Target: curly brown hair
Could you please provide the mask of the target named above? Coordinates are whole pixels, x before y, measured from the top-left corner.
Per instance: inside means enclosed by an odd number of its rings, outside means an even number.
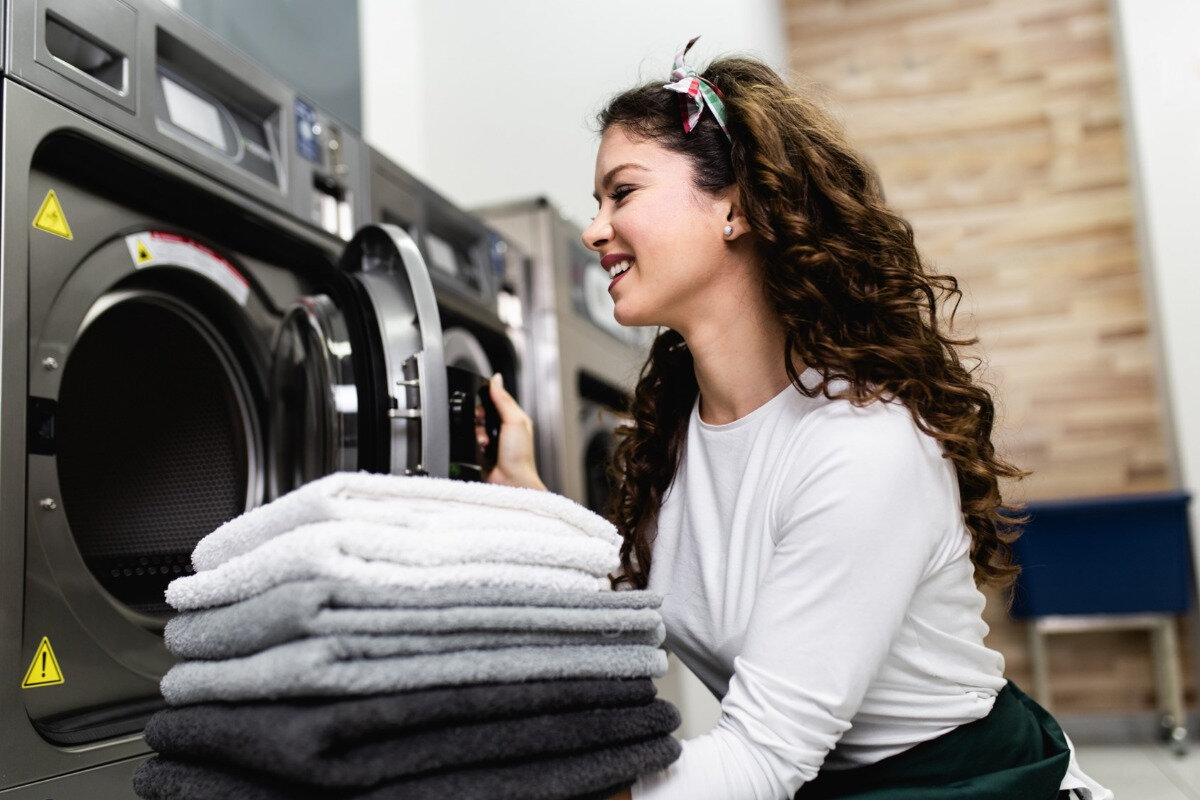
[[[976,344],[975,338],[955,339],[946,334],[961,296],[955,277],[928,272],[915,246],[911,225],[886,207],[875,171],[849,146],[841,129],[814,99],[793,89],[767,65],[749,58],[732,57],[715,60],[701,75],[720,89],[727,109],[731,143],[707,110],[691,133],[683,133],[680,114],[681,96],[664,90],[658,81],[619,94],[597,117],[602,132],[616,125],[632,137],[657,143],[690,158],[695,186],[711,193],[735,185],[765,271],[764,292],[785,330],[784,364],[795,389],[812,398],[818,394],[860,405],[892,397],[904,403],[923,432],[937,439],[956,469],[965,523],[972,535],[971,553],[977,584],[1009,585],[1018,571],[1009,546],[1019,533],[1015,507],[1003,504],[998,479],[1024,477],[1024,472],[997,456],[991,438],[994,416],[993,398],[964,365],[957,348]],[[621,427],[611,473],[610,515],[623,537],[622,570],[613,583],[647,587],[656,514],[679,466],[691,409],[699,392],[691,355],[679,333],[667,329],[655,339],[633,395],[632,424]],[[802,384],[796,363],[815,369],[822,379],[815,386]],[[832,381],[845,381],[835,392]]]

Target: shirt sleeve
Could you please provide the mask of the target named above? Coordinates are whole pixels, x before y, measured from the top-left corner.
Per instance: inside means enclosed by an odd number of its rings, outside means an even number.
[[[665,771],[642,777],[633,788],[634,800],[790,800],[802,784],[815,778],[826,756],[848,728],[903,621],[910,601],[947,529],[947,502],[958,508],[957,485],[936,441],[920,432],[904,407],[875,404],[860,409],[839,401],[812,413],[826,417],[808,420],[817,427],[790,456],[774,505],[777,516],[774,554],[760,579],[750,625],[714,730],[684,742],[681,758]]]

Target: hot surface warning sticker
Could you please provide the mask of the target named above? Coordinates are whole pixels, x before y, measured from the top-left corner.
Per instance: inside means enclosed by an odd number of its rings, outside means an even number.
[[[51,188],[45,197],[33,221],[33,227],[69,240],[73,240],[73,235],[55,191]]]
[[[146,231],[129,235],[125,239],[134,266],[139,269],[160,266],[173,266],[197,272],[218,285],[241,305],[245,305],[249,296],[250,288],[247,279],[227,260],[206,246],[180,235],[159,231]]]
[[[62,684],[65,680],[49,641],[48,637],[43,637],[22,683],[20,688],[27,689]]]

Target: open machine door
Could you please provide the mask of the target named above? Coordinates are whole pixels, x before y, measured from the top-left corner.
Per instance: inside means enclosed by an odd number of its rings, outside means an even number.
[[[427,270],[414,242],[405,231],[394,225],[370,225],[360,229],[343,253],[339,266],[350,278],[359,314],[347,314],[328,296],[319,294],[298,298],[287,310],[272,345],[270,458],[268,464],[268,494],[271,499],[330,472],[366,469],[394,474],[448,476],[449,457],[446,432],[450,427],[446,366],[438,312]]]

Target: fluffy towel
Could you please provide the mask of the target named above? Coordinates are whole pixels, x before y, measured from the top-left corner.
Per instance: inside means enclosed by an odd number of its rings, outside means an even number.
[[[249,715],[234,707],[232,715],[213,705],[160,712],[146,728],[146,740],[157,752],[169,757],[243,768],[266,777],[338,788],[366,788],[387,780],[490,762],[497,763],[591,750],[668,734],[679,726],[680,719],[674,705],[658,699],[645,706],[601,708],[420,728],[366,740],[357,735],[355,745],[347,746],[345,731],[333,742],[314,736],[328,734],[327,717],[319,705],[310,707],[306,713]],[[394,695],[364,701],[392,705]],[[359,725],[355,718],[346,718],[343,723],[352,731]]]
[[[618,548],[606,542],[583,536],[568,537],[526,532],[445,529],[438,531],[414,531],[383,524],[346,521],[309,524],[273,538],[252,551],[233,557],[215,568],[173,581],[167,592],[168,602],[216,590],[241,594],[236,599],[255,595],[283,581],[308,577],[325,569],[343,575],[361,567],[400,567],[440,570],[496,565],[495,572],[510,566],[547,567],[571,571],[608,583],[606,576],[619,566]]]
[[[447,800],[563,800],[602,797],[598,792],[631,782],[639,775],[663,769],[677,758],[681,747],[671,736],[662,736],[635,743],[621,745],[585,753],[497,765],[487,765],[386,782],[360,792],[338,792],[338,800]],[[329,800],[329,789],[265,780],[245,771],[155,757],[138,768],[132,781],[137,795],[148,800]]]
[[[645,592],[553,592],[517,587],[482,590],[398,591],[329,582],[292,582],[277,586],[260,595],[232,605],[178,614],[167,623],[164,640],[173,654],[188,659],[219,659],[248,655],[278,644],[306,637],[345,634],[434,634],[524,632],[570,632],[588,634],[605,642],[661,644],[664,626],[657,608],[662,599]]]
[[[469,631],[428,634],[377,635],[369,634],[340,634],[312,637],[302,640],[315,648],[323,647],[329,651],[331,660],[343,660],[346,652],[368,652],[367,658],[383,658],[452,653],[464,651],[483,651],[524,647],[588,646],[609,645],[645,645],[656,647],[662,643],[662,638],[657,631],[626,631],[605,639],[589,632],[508,630],[504,631]],[[251,656],[263,650],[256,650],[238,657]],[[213,659],[209,663],[214,662],[227,659]]]
[[[174,665],[161,680],[161,692],[170,705],[180,705],[218,700],[237,701],[277,698],[376,694],[431,687],[564,678],[628,678],[660,676],[666,672],[666,652],[648,645],[591,645],[522,647],[417,655],[393,655],[403,637],[319,637],[280,645],[247,657],[217,661],[188,661]]]
[[[454,528],[448,525],[436,531],[418,531],[386,524],[344,520],[304,525],[273,538],[252,551],[232,558],[210,571],[214,573],[229,569],[235,564],[250,559],[278,561],[297,551],[311,551],[315,554],[354,555],[367,560],[387,561],[415,566],[437,566],[475,562],[494,562],[570,568],[605,576],[620,566],[618,548],[610,543],[586,536],[563,536],[532,531],[503,530],[482,526],[469,529]]]
[[[396,589],[472,588],[530,586],[562,591],[603,591],[611,588],[610,580],[577,569],[500,563],[477,563],[434,566],[413,566],[383,561],[369,561],[353,555],[304,551],[282,561],[268,561],[256,555],[262,551],[254,551],[211,570],[171,581],[166,592],[166,601],[179,611],[214,607],[242,601],[286,582],[323,579]]]
[[[407,477],[361,473],[336,473],[307,484],[286,495],[227,522],[199,542],[192,555],[193,567],[198,571],[209,570],[241,554],[247,553],[274,537],[309,523],[336,520],[385,523],[424,531],[485,528],[524,533],[585,535],[618,547],[621,540],[614,527],[598,515],[564,497],[552,493],[483,483],[423,477]]]
[[[244,751],[257,762],[278,761],[283,769],[303,769],[297,763],[321,760],[363,744],[440,725],[475,723],[525,716],[595,709],[645,706],[655,699],[656,688],[650,678],[630,679],[577,679],[490,684],[430,689],[360,698],[315,699],[280,702],[231,704],[215,703],[165,709],[152,717],[146,729],[146,738],[158,750],[200,747],[192,730],[204,729],[220,736],[222,745]]]

